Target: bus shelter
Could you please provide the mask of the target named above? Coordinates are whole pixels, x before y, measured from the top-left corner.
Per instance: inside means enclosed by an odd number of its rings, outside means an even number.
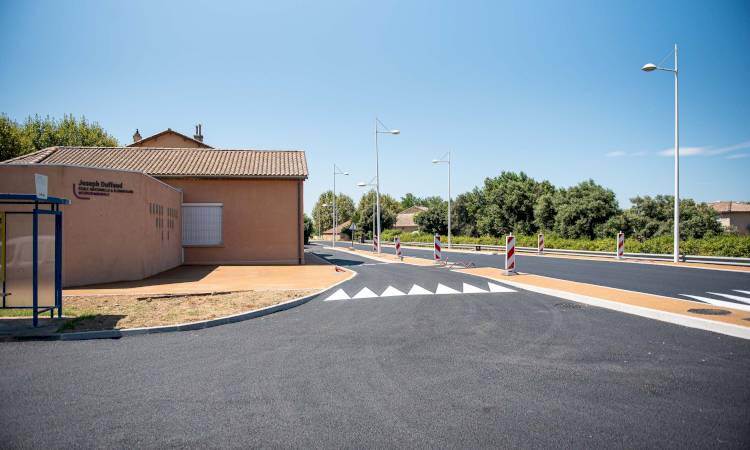
[[[39,314],[49,312],[52,319],[56,311],[59,319],[62,315],[62,216],[61,205],[71,204],[69,200],[50,196],[42,198],[32,194],[16,194],[0,193],[0,279],[2,283],[2,308],[31,309],[33,316],[33,327],[38,326]]]

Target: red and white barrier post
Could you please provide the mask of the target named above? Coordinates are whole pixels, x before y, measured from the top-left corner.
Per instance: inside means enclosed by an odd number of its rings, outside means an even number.
[[[437,262],[441,260],[441,247],[440,236],[439,234],[435,234],[434,239],[434,262],[435,260]]]
[[[544,252],[544,235],[541,233],[539,233],[538,236],[538,254],[543,254]]]
[[[505,266],[505,275],[512,275],[516,274],[515,251],[515,243],[516,241],[514,236],[511,234],[506,237],[506,243]]]
[[[397,258],[402,259],[403,259],[400,241],[400,237],[396,236],[394,239],[396,254]]]
[[[625,236],[624,234],[621,230],[618,234],[617,239],[617,259],[623,259],[624,255],[624,248]]]

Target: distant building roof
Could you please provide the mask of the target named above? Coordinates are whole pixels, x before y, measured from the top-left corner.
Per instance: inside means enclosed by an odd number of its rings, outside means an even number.
[[[168,129],[147,137],[139,140],[128,145],[128,147],[149,147],[148,143],[152,141],[156,141],[161,137],[169,134],[177,136],[190,142],[192,146],[199,148],[214,148],[199,140],[188,136],[168,128]],[[202,140],[202,136],[197,136],[200,137]],[[136,135],[140,136],[139,134]]]
[[[337,234],[342,234],[343,230],[348,229],[351,224],[351,220],[347,220],[336,227],[337,231]],[[334,229],[330,228],[330,229],[326,230],[323,234],[332,234]]]
[[[308,172],[304,151],[283,151],[235,149],[126,147],[51,147],[8,160],[0,164],[29,164],[66,165],[136,171],[142,172],[155,177],[198,177],[215,178],[226,177],[249,178],[307,178]]]
[[[741,212],[750,212],[750,203],[745,202],[725,201],[719,201],[715,202],[709,203],[709,206],[715,210],[720,213]]]
[[[397,214],[396,219],[395,228],[418,227],[418,225],[414,221],[414,216],[419,213],[427,211],[429,209],[427,207],[419,206],[413,206],[406,209]]]

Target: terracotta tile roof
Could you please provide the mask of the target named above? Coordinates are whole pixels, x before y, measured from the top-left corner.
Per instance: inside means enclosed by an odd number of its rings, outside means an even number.
[[[725,201],[716,201],[718,202],[709,203],[709,206],[715,210],[720,213],[741,212],[750,212],[750,203],[743,202]]]
[[[156,177],[206,177],[275,178],[307,178],[308,172],[304,151],[282,151],[235,149],[124,147],[52,147],[2,162],[1,164],[29,164],[68,165],[125,170],[143,172]]]
[[[351,225],[351,220],[348,220],[341,224],[340,224],[336,227],[338,231],[338,234],[341,234],[344,230],[349,228]],[[331,235],[335,229],[331,228],[327,230],[322,234],[326,234]]]
[[[168,129],[147,137],[143,138],[136,142],[129,144],[128,147],[144,146],[143,144],[156,139],[162,136],[167,134],[171,134],[176,135],[193,143],[195,147],[206,148],[212,149],[212,147],[206,144],[191,137],[168,128]]]
[[[394,226],[395,228],[403,227],[415,227],[419,226],[414,222],[415,215],[421,212],[427,211],[429,209],[427,207],[419,206],[413,206],[399,213],[396,217],[396,222]]]

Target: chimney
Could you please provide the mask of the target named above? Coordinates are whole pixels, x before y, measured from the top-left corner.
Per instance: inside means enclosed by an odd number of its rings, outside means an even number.
[[[133,142],[137,142],[141,140],[142,138],[140,134],[138,129],[137,128],[133,136]]]
[[[194,139],[200,142],[203,142],[202,127],[202,125],[201,124],[197,124],[195,128],[196,132],[195,136],[194,134]]]

